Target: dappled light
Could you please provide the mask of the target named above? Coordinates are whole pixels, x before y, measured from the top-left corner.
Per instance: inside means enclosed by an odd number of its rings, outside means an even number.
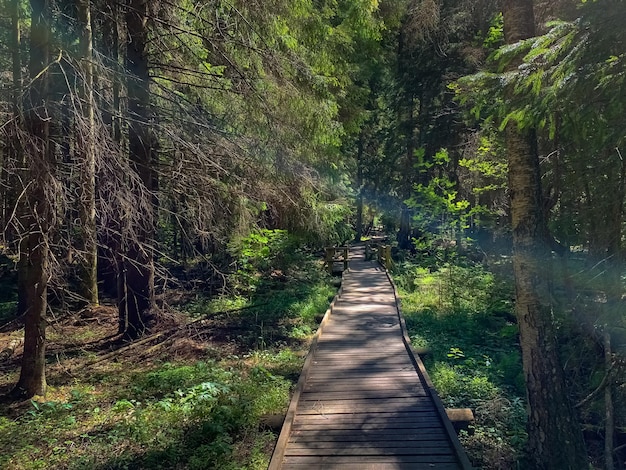
[[[626,54],[626,0],[123,0],[0,0],[0,469],[16,470],[153,469],[277,470],[281,468],[481,468],[485,470],[622,470],[626,465],[626,236]]]

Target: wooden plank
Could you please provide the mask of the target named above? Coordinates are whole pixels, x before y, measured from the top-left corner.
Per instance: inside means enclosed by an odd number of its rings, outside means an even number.
[[[335,381],[329,383],[325,381],[309,382],[305,385],[304,393],[316,393],[320,394],[329,393],[343,393],[354,392],[355,394],[364,393],[384,393],[392,394],[398,392],[409,392],[419,396],[427,396],[424,388],[418,385],[406,383],[395,383],[387,381],[370,381],[366,382],[362,381]]]
[[[314,414],[324,415],[331,414],[349,414],[367,411],[389,411],[394,409],[384,405],[372,405],[364,404],[352,407],[348,404],[344,405],[327,405],[312,403],[311,404],[303,405],[300,414],[305,414],[309,415]],[[428,411],[432,409],[432,405],[428,404],[421,407],[422,408],[416,406],[403,408],[396,408],[397,411],[406,410],[407,412],[416,411]]]
[[[368,464],[381,463],[426,464],[449,463],[455,464],[457,459],[452,455],[436,455],[432,456],[416,455],[399,455],[395,456],[391,455],[371,456],[346,456],[327,455],[323,456],[285,456],[284,463],[288,465],[292,464],[309,465],[309,468],[329,468],[330,465],[353,464],[370,463]],[[457,463],[457,469],[459,468]]]
[[[379,428],[374,430],[352,429],[348,429],[340,430],[336,429],[312,430],[306,430],[294,429],[288,442],[366,442],[375,443],[385,441],[389,441],[397,443],[401,441],[413,443],[414,446],[416,441],[443,441],[448,445],[446,438],[446,433],[442,429],[429,429],[428,432],[421,430],[401,428],[397,429],[383,429]]]
[[[398,359],[369,361],[365,360],[317,360],[312,361],[315,366],[326,370],[339,369],[372,371],[383,370],[387,371],[402,370],[408,370],[415,371],[412,365],[409,361],[405,361]]]
[[[333,470],[337,469],[342,470],[459,470],[459,466],[455,463],[403,463],[399,462],[393,463],[382,462],[374,463],[363,462],[359,463],[324,463],[323,470]],[[289,463],[282,466],[283,470],[307,470],[321,467],[312,467],[312,463]]]
[[[331,371],[327,370],[315,370],[310,372],[309,380],[335,380],[364,378],[363,379],[379,377],[387,378],[390,377],[390,371],[386,370],[368,371],[364,370],[356,371],[345,371],[345,373],[340,373],[335,370]],[[393,371],[392,377],[403,378],[412,378],[415,380],[419,380],[415,371],[405,370]]]
[[[334,402],[344,400],[360,402],[362,400],[375,400],[379,399],[384,400],[410,399],[418,401],[427,397],[426,392],[398,390],[371,389],[369,390],[342,391],[307,392],[303,393],[302,401],[329,402]]]
[[[303,393],[303,400],[312,401],[331,401],[350,400],[359,404],[363,400],[389,400],[390,403],[399,403],[399,400],[403,400],[408,403],[413,403],[428,400],[428,395],[419,390],[405,390],[389,388],[383,386],[366,388],[359,387],[351,392],[344,390],[334,390],[332,386],[321,390],[308,390]]]
[[[368,423],[342,423],[334,422],[326,423],[321,426],[320,423],[302,423],[293,426],[293,432],[297,431],[318,432],[326,432],[331,433],[336,431],[338,433],[358,430],[364,434],[369,431],[374,432],[378,432],[383,431],[391,433],[403,432],[412,433],[419,431],[431,433],[444,429],[440,419],[436,416],[432,416],[413,423],[395,423],[397,422],[385,423],[376,422]],[[307,415],[311,417],[316,415]]]
[[[425,388],[420,382],[416,376],[409,374],[392,379],[383,375],[376,376],[372,375],[360,376],[350,376],[328,379],[323,376],[317,375],[315,380],[309,380],[306,384],[307,389],[314,389],[318,391],[331,390],[342,390],[352,388],[358,390],[425,390]]]
[[[367,357],[359,355],[341,355],[336,352],[330,355],[320,353],[319,351],[314,354],[314,363],[324,366],[326,364],[351,364],[368,365],[391,364],[402,363],[413,366],[409,358],[398,354],[381,356],[380,355]]]
[[[344,348],[337,347],[333,348],[329,348],[319,349],[315,351],[314,356],[316,361],[320,361],[331,360],[335,361],[348,360],[352,360],[356,359],[368,361],[385,360],[390,357],[397,357],[406,353],[406,351],[393,349],[391,350],[388,349],[382,352],[374,353],[359,353],[357,348]]]
[[[359,427],[370,426],[383,427],[386,425],[390,428],[407,428],[424,426],[430,422],[441,425],[441,420],[437,413],[430,409],[417,413],[412,413],[415,417],[409,421],[401,418],[388,418],[384,412],[379,414],[386,417],[376,418],[374,417],[367,420],[363,420],[359,418],[354,418],[355,413],[319,414],[306,414],[298,415],[298,420],[294,422],[294,426],[320,426],[326,429],[348,427],[353,426]]]
[[[391,385],[395,382],[389,379],[383,374],[361,374],[357,373],[351,374],[347,373],[339,377],[329,374],[314,372],[306,383],[312,387],[331,387],[334,385],[341,386],[354,385],[355,388],[380,387],[388,384]],[[398,385],[407,385],[408,382],[412,381],[418,385],[415,386],[420,387],[421,385],[418,381],[418,377],[413,374],[407,373],[403,373],[396,378]]]
[[[372,371],[371,373],[359,374],[363,377],[350,377],[339,375],[334,376],[327,380],[329,384],[336,383],[353,383],[357,385],[360,383],[366,384],[371,383],[375,384],[380,383],[397,383],[403,385],[409,385],[413,384],[416,386],[423,387],[423,383],[419,380],[419,376],[413,371],[404,371],[399,374],[390,375],[386,373],[380,373],[377,371]],[[328,373],[324,373],[324,371],[315,370],[310,373],[307,383],[321,382],[324,377],[331,375]]]
[[[392,376],[397,372],[414,372],[413,367],[409,364],[398,363],[396,364],[388,364],[368,365],[354,364],[356,365],[345,364],[327,365],[322,367],[325,373],[329,374],[332,373],[337,373],[340,377],[343,372],[348,372],[354,374],[369,375],[379,373],[387,374]]]
[[[321,340],[318,350],[329,350],[333,348],[346,350],[358,348],[376,348],[376,350],[388,352],[396,350],[393,348],[387,349],[389,346],[389,342],[399,339],[394,335],[392,336],[379,334],[371,336],[363,336],[354,334],[354,330],[353,329],[351,338],[348,340],[341,340],[341,344],[339,341],[342,336],[332,337],[330,335]]]
[[[335,423],[359,423],[363,424],[368,423],[404,423],[411,424],[430,417],[439,418],[439,416],[434,409],[429,409],[425,411],[409,413],[401,411],[396,413],[392,412],[388,412],[374,413],[370,412],[345,414],[338,414],[334,415],[330,414],[322,416],[301,415],[295,416],[294,425],[301,423],[313,423],[318,422],[322,424]]]
[[[368,398],[342,399],[320,399],[308,400],[303,392],[301,399],[306,407],[318,403],[322,403],[327,406],[342,406],[348,403],[355,405],[357,407],[362,406],[371,406],[386,405],[389,411],[394,410],[404,410],[415,406],[432,409],[432,405],[429,397],[419,397],[399,398],[383,397],[379,396]]]
[[[423,388],[410,385],[400,385],[384,383],[379,384],[357,385],[336,383],[322,386],[309,385],[305,386],[304,391],[308,399],[314,399],[310,397],[316,396],[320,399],[355,398],[364,398],[382,395],[392,397],[423,397],[427,396],[426,392]]]
[[[354,383],[383,382],[395,382],[404,384],[408,384],[412,383],[420,386],[424,385],[415,371],[404,371],[391,376],[386,373],[373,372],[366,374],[357,374],[361,377],[354,377],[354,373],[352,377],[327,373],[322,370],[313,370],[310,374],[306,383],[319,382],[326,380],[330,383],[346,383],[350,382]]]
[[[387,454],[398,455],[404,454],[409,455],[447,455],[452,453],[449,441],[445,440],[421,441],[388,440],[372,441],[327,441],[301,440],[295,437],[288,443],[286,455],[303,455],[303,453],[321,451],[327,454],[331,452],[335,455],[383,455]]]

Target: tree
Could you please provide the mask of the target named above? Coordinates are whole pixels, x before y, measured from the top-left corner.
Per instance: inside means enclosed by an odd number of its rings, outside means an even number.
[[[132,170],[138,178],[133,189],[137,200],[143,209],[141,218],[135,220],[135,227],[129,227],[122,232],[122,254],[118,285],[119,330],[130,340],[142,336],[149,328],[155,308],[154,289],[154,270],[153,249],[155,225],[154,218],[154,192],[157,188],[157,180],[155,165],[157,160],[156,143],[152,127],[153,121],[150,98],[150,81],[147,44],[149,31],[148,27],[149,9],[157,2],[146,0],[129,0],[125,17],[128,37],[126,64],[129,75],[127,83],[128,109],[130,122],[128,136],[129,158]]]
[[[47,103],[49,88],[48,70],[51,50],[50,29],[51,6],[49,0],[31,0],[31,18],[29,75],[32,82],[28,89],[24,105],[27,140],[24,148],[30,179],[24,188],[24,200],[20,212],[23,231],[21,236],[18,278],[18,314],[24,314],[24,348],[20,377],[12,393],[16,396],[28,397],[45,394],[47,386],[45,372],[47,290],[50,277],[50,259],[49,236],[53,219],[53,175],[55,160],[50,138],[50,121]]]
[[[356,187],[357,194],[356,207],[355,234],[355,242],[360,242],[363,235],[363,213],[364,199],[363,176],[363,157],[364,137],[362,132],[358,138],[356,164],[357,168]]]
[[[12,83],[10,102],[11,117],[7,127],[9,131],[7,136],[6,149],[2,163],[0,175],[2,182],[1,197],[2,223],[6,229],[4,235],[5,243],[13,245],[16,237],[15,220],[11,220],[17,207],[17,191],[10,190],[18,185],[18,169],[24,168],[23,154],[20,134],[23,124],[21,116],[22,74],[22,51],[21,22],[20,14],[21,6],[19,0],[10,0],[8,4],[11,21],[10,32]]]
[[[535,133],[530,128],[522,129],[515,120],[510,120],[505,127],[505,137],[509,169],[509,188],[511,196],[511,213],[514,251],[513,258],[516,292],[515,307],[518,321],[529,408],[528,421],[528,454],[535,469],[586,469],[587,459],[584,443],[576,416],[569,400],[551,316],[551,306],[542,293],[546,280],[545,264],[549,262],[551,254],[547,244],[546,230],[543,209],[539,163]],[[532,0],[505,0],[503,11],[506,43],[511,44],[534,36],[534,17]],[[516,68],[518,64],[514,63],[508,67]]]
[[[94,111],[94,92],[93,35],[92,31],[91,8],[89,0],[76,0],[76,5],[80,30],[79,46],[80,50],[80,72],[82,73],[83,83],[80,91],[82,118],[79,122],[78,129],[80,141],[78,145],[78,161],[80,169],[80,179],[78,187],[79,209],[79,248],[81,260],[79,277],[80,285],[80,294],[92,305],[98,305],[97,264],[96,199],[95,175],[96,151],[95,133],[96,129]]]

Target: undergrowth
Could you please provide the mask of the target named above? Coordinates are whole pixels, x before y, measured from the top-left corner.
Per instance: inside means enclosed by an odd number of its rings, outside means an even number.
[[[394,276],[400,292],[403,312],[413,345],[427,350],[424,361],[434,385],[447,408],[467,407],[473,410],[476,420],[467,431],[462,431],[460,438],[474,465],[484,469],[513,469],[526,441],[525,420],[524,386],[518,340],[518,333],[513,311],[511,283],[505,279],[499,279],[482,265],[458,258],[433,268],[437,263],[432,261],[424,264],[409,260],[397,265]]]
[[[178,340],[189,348],[179,355],[172,346],[142,346],[91,367],[83,367],[98,360],[98,353],[90,352],[71,357],[71,363],[64,364],[65,354],[56,354],[56,367],[49,375],[48,395],[23,403],[0,406],[0,468],[14,470],[29,469],[183,469],[202,470],[266,469],[277,437],[275,425],[264,424],[268,416],[284,415],[289,402],[291,389],[299,375],[310,338],[336,290],[317,259],[300,249],[278,254],[275,249],[286,249],[286,234],[256,235],[249,243],[244,241],[237,272],[233,273],[231,296],[213,299],[199,292],[178,309],[201,329],[201,335]],[[4,387],[15,380],[15,369],[1,375],[0,385]],[[115,310],[111,309],[111,324],[115,326]]]
[[[214,468],[265,468],[268,462],[268,446],[275,437],[259,429],[259,421],[264,414],[282,412],[288,404],[291,382],[280,375],[273,355],[252,358],[235,365],[210,361],[201,361],[191,364],[162,363],[150,370],[133,373],[116,382],[100,376],[100,384],[84,382],[58,389],[54,400],[32,401],[25,411],[15,418],[0,417],[0,468],[22,468],[115,469],[138,468],[164,469],[179,468],[199,469]],[[272,367],[279,373],[269,372]]]

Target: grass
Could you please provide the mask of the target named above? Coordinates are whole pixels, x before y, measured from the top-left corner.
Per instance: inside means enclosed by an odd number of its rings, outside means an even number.
[[[475,466],[485,469],[513,469],[525,442],[525,419],[524,386],[516,326],[513,313],[511,285],[504,279],[498,279],[482,266],[460,259],[453,263],[444,264],[437,269],[424,268],[414,262],[407,261],[397,267],[394,276],[400,292],[402,307],[412,343],[416,346],[430,350],[424,361],[435,386],[446,407],[470,407],[474,412],[476,420],[469,430],[461,434],[461,440]]]
[[[0,446],[3,450],[0,462],[1,468],[120,468],[265,468],[268,462],[269,448],[275,437],[257,428],[263,414],[282,412],[287,406],[291,382],[282,376],[272,374],[265,366],[273,367],[274,361],[270,355],[261,360],[231,364],[201,360],[194,364],[165,362],[149,370],[132,372],[119,381],[104,380],[105,386],[89,384],[82,382],[57,388],[44,402],[33,401],[14,419],[0,418]],[[260,456],[261,443],[268,444]],[[250,449],[241,447],[244,442]]]
[[[50,335],[48,376],[49,394],[26,402],[0,405],[0,467],[14,470],[49,469],[250,469],[267,469],[278,431],[267,426],[265,416],[285,414],[289,402],[291,389],[299,375],[310,338],[336,290],[318,261],[302,254],[296,261],[281,266],[281,275],[277,277],[275,266],[259,274],[255,288],[226,298],[208,298],[199,293],[174,316],[182,323],[195,321],[181,334],[166,335],[155,342],[124,350],[116,356],[101,360],[111,347],[120,347],[106,339],[116,333],[116,309],[104,306],[90,318],[75,315],[56,325]],[[16,379],[19,364],[15,360],[0,374],[0,390],[6,391]],[[0,335],[0,346],[17,333]]]

